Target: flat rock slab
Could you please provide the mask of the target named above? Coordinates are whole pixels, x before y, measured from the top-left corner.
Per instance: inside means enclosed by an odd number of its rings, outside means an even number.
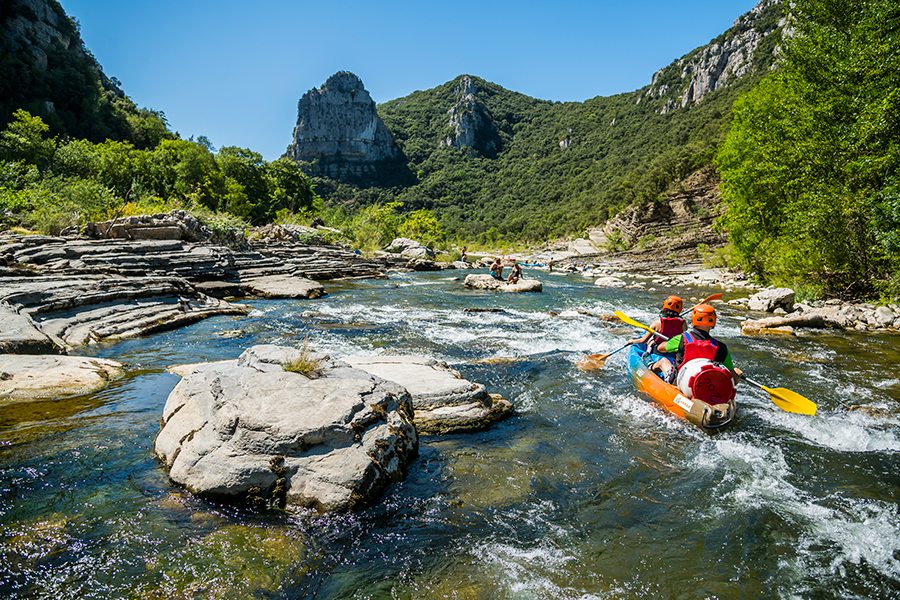
[[[109,382],[122,376],[124,367],[119,363],[111,360],[95,358],[58,355],[35,355],[1,354],[0,359],[0,406],[4,403],[68,397],[89,394],[105,387]]]
[[[29,316],[15,312],[11,307],[0,303],[0,352],[39,354],[57,352],[61,350],[60,345],[55,342],[47,335],[38,329],[37,325]]]
[[[321,297],[325,294],[325,290],[321,283],[302,277],[289,275],[271,275],[256,278],[242,282],[242,287],[250,294],[266,298],[297,298],[312,299]]]
[[[383,379],[397,383],[407,389],[412,396],[416,427],[421,434],[439,434],[483,429],[510,415],[513,409],[512,404],[501,396],[487,393],[484,385],[468,381],[445,363],[426,356],[353,356],[343,359],[347,364]]]
[[[173,481],[200,495],[265,504],[309,506],[324,511],[349,509],[374,501],[389,482],[400,479],[419,449],[410,396],[404,388],[323,356],[305,356],[301,350],[265,344],[248,349],[236,360],[189,366],[182,370],[184,377],[171,393],[163,410],[161,430],[155,442],[155,452],[166,466]],[[311,378],[299,372],[285,372],[283,365],[303,356],[317,364],[318,375]]]
[[[487,274],[470,274],[465,277],[464,284],[468,288],[489,290],[505,292],[542,292],[542,284],[539,280],[520,279],[517,283],[513,284],[508,283],[504,280],[498,280]]]

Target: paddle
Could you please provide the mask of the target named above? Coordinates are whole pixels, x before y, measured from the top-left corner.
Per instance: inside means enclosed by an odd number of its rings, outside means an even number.
[[[607,354],[589,354],[577,362],[577,367],[583,370],[591,370],[598,369],[603,367],[606,359],[630,346],[630,344],[626,344],[621,347]]]
[[[787,412],[812,416],[816,414],[817,406],[813,402],[801,395],[788,389],[782,388],[770,388],[759,383],[745,376],[741,376],[742,380],[770,394],[770,400],[778,407]]]
[[[762,390],[770,394],[770,400],[778,407],[787,412],[812,416],[816,414],[816,404],[803,396],[791,390],[783,388],[770,388],[759,383],[741,374],[741,379]],[[624,322],[633,326],[650,331],[654,331],[650,328],[632,319],[620,311],[616,311],[616,315]],[[665,339],[665,336],[659,336]]]
[[[695,308],[701,304],[706,304],[712,301],[717,300],[721,300],[724,294],[721,293],[715,293],[706,298],[701,301],[696,305],[682,312],[681,317],[691,312]]]

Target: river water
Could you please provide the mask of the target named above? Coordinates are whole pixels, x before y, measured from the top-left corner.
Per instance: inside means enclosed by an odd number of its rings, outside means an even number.
[[[463,290],[458,273],[445,272],[330,284],[328,297],[313,301],[255,301],[251,317],[210,319],[183,329],[83,351],[128,363],[129,375],[100,393],[72,400],[14,405],[0,410],[0,596],[44,597],[593,598],[900,598],[900,353],[897,335],[809,334],[794,338],[741,338],[737,313],[722,309],[717,335],[729,343],[738,366],[765,383],[795,389],[818,403],[820,414],[813,418],[781,412],[761,392],[741,386],[737,422],[728,430],[711,437],[636,394],[624,374],[623,352],[610,359],[604,370],[588,374],[574,368],[580,355],[615,349],[633,330],[578,313],[579,307],[601,314],[619,308],[648,323],[663,292],[602,289],[577,276],[544,276],[544,294],[507,295]],[[423,438],[410,474],[372,507],[353,514],[260,513],[196,499],[170,483],[151,451],[163,404],[179,378],[163,371],[167,365],[235,357],[254,343],[300,344],[303,339],[337,357],[354,353],[426,353],[449,362],[466,376],[513,400],[517,414],[485,432]],[[851,404],[883,409],[882,414],[847,410]],[[465,313],[465,308],[500,308],[501,312]],[[710,290],[697,289],[683,295],[701,297]],[[216,335],[241,329],[241,338]]]

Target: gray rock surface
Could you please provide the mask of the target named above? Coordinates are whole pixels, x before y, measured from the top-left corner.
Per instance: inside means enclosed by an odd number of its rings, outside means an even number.
[[[596,286],[605,287],[620,288],[626,286],[626,282],[618,277],[610,276],[605,276],[599,278],[595,280],[594,285]]]
[[[0,352],[7,353],[19,353],[37,354],[58,352],[62,349],[57,343],[39,329],[35,322],[26,314],[19,314],[10,306],[0,301]]]
[[[0,354],[0,405],[12,402],[27,401],[41,399],[53,399],[88,394],[103,388],[111,381],[120,377],[123,373],[123,366],[115,361],[96,358],[54,355],[42,355]]]
[[[434,258],[435,254],[433,250],[425,246],[418,241],[407,238],[396,238],[385,248],[385,252],[392,254],[399,254],[402,258],[409,259],[421,259],[426,260]]]
[[[795,292],[788,288],[775,288],[771,289],[764,289],[750,297],[747,305],[750,310],[765,312],[772,312],[779,307],[783,309],[787,312],[792,311],[795,303]]]
[[[60,348],[66,349],[93,342],[128,338],[193,322],[211,316],[229,314],[246,314],[245,308],[203,295],[195,291],[185,280],[175,277],[121,277],[85,274],[75,275],[0,277],[0,303],[13,308],[18,314],[30,318],[36,327]],[[7,346],[22,345],[34,337],[34,331],[24,328],[24,337],[17,341],[7,339]]]
[[[542,284],[539,280],[521,279],[516,284],[511,284],[495,279],[491,275],[485,274],[468,274],[464,281],[464,285],[469,288],[506,292],[542,292]]]
[[[469,75],[464,75],[459,80],[454,93],[457,99],[448,111],[450,134],[442,141],[442,145],[467,149],[471,154],[494,158],[501,149],[502,142],[491,114],[487,107],[477,96],[479,89],[475,81]]]
[[[384,176],[386,164],[403,161],[403,157],[391,134],[376,111],[376,106],[359,77],[349,72],[338,72],[331,76],[321,87],[309,90],[298,102],[298,117],[289,154],[296,160],[314,163],[312,173],[346,181],[372,181]]]
[[[421,434],[436,434],[483,429],[512,414],[512,404],[501,396],[487,393],[484,385],[468,381],[445,363],[425,356],[400,356],[380,355],[376,356],[352,356],[344,359],[349,365],[386,380],[394,382],[407,389],[412,396],[416,427]]]
[[[313,299],[321,297],[326,293],[323,285],[310,279],[286,275],[271,275],[251,279],[243,283],[243,288],[251,295],[267,298],[298,298]]]
[[[418,447],[409,394],[401,387],[320,355],[320,376],[311,379],[300,373],[284,371],[281,365],[299,356],[300,350],[274,346],[255,346],[244,352],[238,360],[191,366],[170,395],[163,410],[161,430],[155,442],[155,451],[168,468],[171,479],[197,494],[239,500],[313,507],[321,511],[346,510],[374,501],[388,483],[402,478]]]

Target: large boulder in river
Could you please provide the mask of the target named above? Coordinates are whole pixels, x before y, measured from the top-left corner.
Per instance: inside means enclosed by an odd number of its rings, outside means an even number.
[[[0,405],[11,402],[61,398],[88,394],[103,388],[111,381],[121,377],[123,373],[123,366],[115,361],[97,358],[59,355],[32,355],[0,354]]]
[[[763,290],[750,297],[748,303],[748,308],[753,311],[772,312],[777,308],[781,308],[788,312],[793,310],[795,299],[795,292],[788,288],[773,288]]]
[[[310,506],[322,511],[349,509],[373,501],[388,483],[402,478],[418,447],[410,396],[404,388],[325,357],[290,348],[267,345],[251,347],[236,360],[197,365],[187,368],[183,379],[172,391],[163,410],[161,430],[155,442],[155,453],[165,462],[172,480],[200,495],[268,504]]]
[[[498,291],[505,292],[542,292],[542,283],[537,280],[521,279],[514,284],[508,283],[504,280],[499,280],[487,274],[471,274],[466,276],[464,283],[467,288]]]
[[[417,241],[407,238],[395,238],[385,249],[386,252],[393,254],[398,254],[403,258],[425,260],[434,258],[435,254],[433,250]]]
[[[488,394],[483,384],[469,382],[445,363],[426,356],[382,356],[353,356],[343,359],[350,365],[376,376],[399,384],[410,392],[415,413],[415,422],[418,432],[426,434],[439,434],[483,429],[510,415],[513,409],[512,404],[497,394]]]

